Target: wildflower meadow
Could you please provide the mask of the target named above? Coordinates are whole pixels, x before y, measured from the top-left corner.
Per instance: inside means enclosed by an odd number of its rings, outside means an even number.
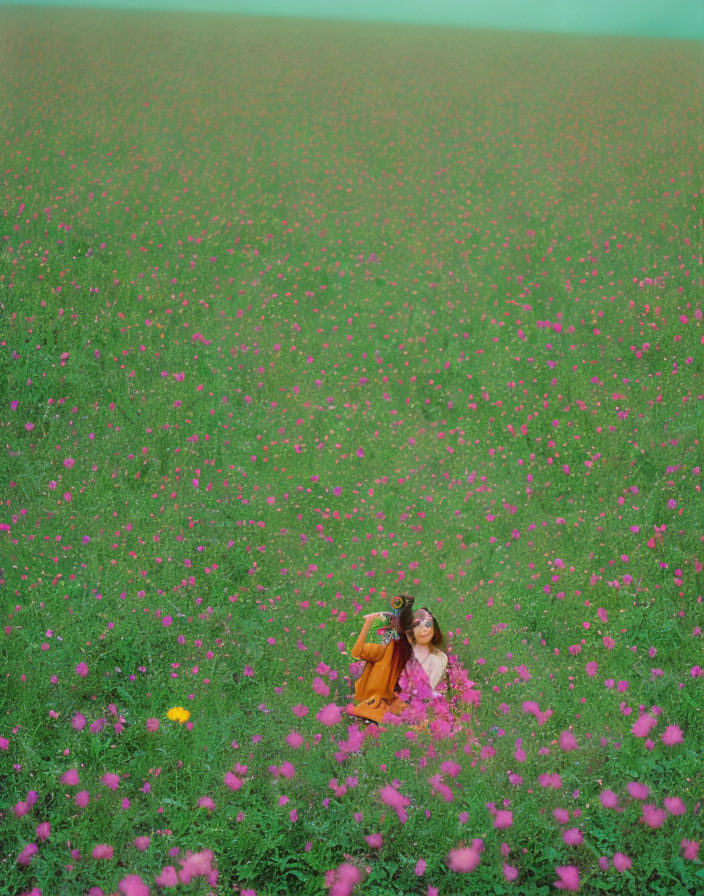
[[[702,43],[215,15],[1,7],[0,12],[3,198],[0,223],[1,475],[0,894],[17,896],[156,896],[162,894],[449,896],[456,894],[692,894],[704,892],[703,649],[704,240],[704,55]],[[369,725],[345,712],[363,664],[349,654],[365,617],[403,592],[431,609],[444,631],[455,698],[453,723]]]

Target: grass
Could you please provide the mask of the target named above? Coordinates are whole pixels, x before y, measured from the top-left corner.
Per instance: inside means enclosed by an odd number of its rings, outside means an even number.
[[[4,442],[1,591],[3,606],[0,789],[4,841],[0,893],[142,895],[173,879],[184,892],[387,894],[553,892],[561,868],[576,868],[582,893],[693,894],[701,888],[702,701],[701,348],[701,50],[696,42],[549,36],[396,26],[4,7],[4,226],[0,259]],[[359,670],[349,654],[364,613],[386,607],[382,594],[404,591],[433,609],[482,700],[460,732],[447,738],[394,725],[381,732],[316,719],[324,705],[346,706]],[[389,784],[409,801],[400,813],[381,799]],[[650,714],[657,725],[639,737],[632,725]],[[619,811],[601,805],[605,789],[618,794]],[[650,788],[645,800],[628,794],[634,780]],[[501,809],[512,812],[510,828],[493,826]],[[568,846],[561,833],[579,829],[583,842]],[[561,749],[563,731],[575,735],[577,750]],[[92,857],[100,843],[114,848],[111,859]],[[630,857],[631,867],[615,871],[614,854]],[[120,775],[116,791],[101,782],[105,774]],[[79,784],[61,782],[75,768]]]

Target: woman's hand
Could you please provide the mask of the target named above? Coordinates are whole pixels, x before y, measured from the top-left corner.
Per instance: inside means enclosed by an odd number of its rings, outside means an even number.
[[[364,618],[365,622],[370,622],[376,619],[384,619],[387,614],[382,612],[377,612],[373,613],[365,614]]]

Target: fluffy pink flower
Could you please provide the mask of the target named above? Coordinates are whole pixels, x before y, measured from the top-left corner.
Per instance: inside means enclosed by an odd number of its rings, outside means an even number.
[[[450,870],[461,873],[468,873],[474,870],[480,862],[481,858],[481,850],[472,845],[471,847],[461,847],[451,850],[447,858],[448,863]]]
[[[642,800],[647,798],[650,793],[650,789],[647,785],[633,781],[629,781],[627,787],[630,796],[634,799]]]
[[[231,772],[227,772],[224,777],[224,784],[232,790],[236,791],[242,788],[244,781]]]
[[[148,718],[146,721],[146,727],[147,731],[151,732],[155,732],[159,730],[160,723],[158,718]]]
[[[29,864],[38,851],[38,847],[36,843],[28,843],[19,854],[17,858],[17,863],[21,865],[29,865]]]
[[[204,808],[210,812],[212,812],[215,808],[215,804],[212,798],[208,796],[205,796],[198,799],[197,803],[199,807]]]
[[[97,860],[102,859],[109,859],[113,858],[114,850],[112,846],[104,844],[97,844],[92,851],[92,858]]]
[[[155,883],[157,886],[170,888],[178,886],[178,878],[176,870],[173,866],[166,866],[162,871],[160,875],[155,878]]]
[[[667,817],[665,810],[659,808],[652,804],[645,804],[642,808],[642,815],[641,819],[648,827],[655,828],[661,827],[664,823]]]
[[[657,719],[646,713],[642,715],[634,722],[631,731],[638,738],[647,737],[653,727],[657,725]]]
[[[570,866],[556,867],[555,871],[558,876],[559,880],[554,882],[554,886],[559,889],[565,889],[574,891],[579,889],[580,884],[578,868],[573,865]]]
[[[616,852],[613,857],[613,861],[614,867],[617,872],[622,872],[628,869],[632,866],[632,860],[624,854],[620,852]]]
[[[304,742],[303,737],[297,732],[291,731],[285,739],[286,743],[290,746],[296,749],[300,747]]]
[[[513,823],[513,816],[511,811],[503,810],[498,810],[494,819],[494,828],[499,829],[505,829],[511,827]]]
[[[89,804],[90,800],[90,796],[88,790],[82,790],[77,792],[75,796],[75,802],[78,807],[85,808]]]
[[[76,769],[68,769],[61,777],[60,782],[68,786],[76,786],[79,782],[79,778],[78,773]]]
[[[668,725],[661,736],[661,739],[665,745],[670,746],[682,743],[683,741],[683,733],[679,726],[675,725]]]
[[[75,670],[76,674],[81,677],[86,677],[88,674],[88,668],[85,662],[81,662],[76,665]]]
[[[331,726],[339,723],[342,718],[342,711],[334,702],[326,705],[316,713],[316,720],[327,726]]]
[[[581,831],[577,828],[571,828],[564,831],[562,837],[563,841],[568,845],[580,845],[583,841],[583,836]]]
[[[362,879],[362,874],[359,869],[352,865],[347,863],[343,863],[336,869],[327,872],[325,878],[325,883],[326,887],[330,888],[330,896],[349,896],[354,888]]]
[[[114,773],[105,773],[101,779],[101,783],[108,788],[114,791],[118,789],[120,781],[119,775]]]
[[[51,830],[50,822],[42,822],[37,825],[36,829],[36,833],[38,840],[45,841],[49,838]]]
[[[144,883],[141,877],[137,875],[128,875],[118,883],[118,889],[126,896],[150,896],[150,890],[148,885]]]
[[[365,839],[367,843],[371,848],[378,849],[382,848],[383,842],[383,838],[381,834],[375,832],[375,834],[366,835]]]
[[[561,808],[557,808],[553,810],[553,816],[559,824],[567,824],[570,819],[570,812],[566,809]]]
[[[664,800],[665,809],[672,815],[682,815],[686,813],[686,806],[680,797],[666,797]]]
[[[507,881],[511,882],[517,879],[519,873],[517,868],[513,867],[504,862],[502,868],[503,873]]]
[[[570,751],[578,749],[578,743],[573,733],[567,730],[563,730],[560,735],[559,744],[560,748],[564,751]]]
[[[188,855],[185,859],[181,860],[182,868],[179,873],[179,882],[189,884],[195,877],[204,877],[210,874],[212,868],[213,854],[211,850],[205,850],[201,852]]]
[[[300,703],[293,707],[292,706],[292,711],[298,718],[302,718],[306,716],[309,712],[309,708],[304,705]]]
[[[683,857],[688,860],[695,861],[699,852],[700,844],[696,841],[691,841],[685,838],[680,842],[680,848],[683,849]]]
[[[415,867],[414,872],[416,876],[422,876],[425,872],[427,866],[425,860],[419,859]]]
[[[598,668],[598,663],[592,661],[585,664],[585,670],[588,676],[593,677],[596,675]]]
[[[85,716],[81,712],[76,712],[73,717],[71,724],[74,729],[79,731],[84,729],[87,721]]]
[[[146,851],[150,844],[150,838],[147,836],[139,836],[134,839],[134,844],[136,848],[140,851]]]

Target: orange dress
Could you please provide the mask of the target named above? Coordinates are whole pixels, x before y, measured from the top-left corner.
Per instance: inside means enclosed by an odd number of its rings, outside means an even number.
[[[361,632],[350,654],[355,658],[364,660],[366,664],[360,677],[355,683],[355,704],[347,705],[346,710],[351,715],[372,720],[378,723],[382,721],[386,713],[400,714],[407,704],[400,700],[394,691],[403,667],[394,652],[394,642],[393,638],[387,645],[382,645],[365,642]]]

